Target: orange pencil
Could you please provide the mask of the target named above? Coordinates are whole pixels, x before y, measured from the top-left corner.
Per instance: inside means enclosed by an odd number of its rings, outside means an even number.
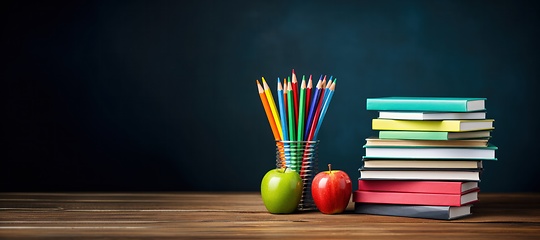
[[[272,94],[270,88],[264,78],[263,76],[262,78],[263,88],[272,114],[278,131],[279,136],[279,140],[282,140],[283,138],[280,120],[279,113]]]
[[[260,98],[264,108],[268,121],[271,127],[272,132],[276,141],[280,140],[280,136],[274,119],[271,110],[265,93],[263,88],[259,82],[260,81],[256,80],[257,85]]]

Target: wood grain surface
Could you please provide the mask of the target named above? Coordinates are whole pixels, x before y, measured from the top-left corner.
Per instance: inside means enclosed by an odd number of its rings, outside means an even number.
[[[461,219],[448,221],[358,214],[353,213],[353,202],[344,214],[326,215],[317,211],[299,212],[292,214],[275,215],[267,212],[258,193],[213,193],[183,192],[181,193],[0,193],[0,238],[5,239],[40,238],[59,239],[108,239],[112,238],[147,239],[167,238],[172,239],[253,239],[268,238],[291,239],[513,239],[540,239],[540,193],[517,193],[507,194],[481,193],[479,197],[480,201],[472,207],[473,215]]]

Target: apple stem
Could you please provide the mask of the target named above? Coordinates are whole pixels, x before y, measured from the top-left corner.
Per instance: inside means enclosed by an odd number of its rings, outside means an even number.
[[[331,173],[331,164],[328,164],[328,168]]]
[[[287,166],[285,166],[285,168],[283,170],[284,174],[286,172]]]

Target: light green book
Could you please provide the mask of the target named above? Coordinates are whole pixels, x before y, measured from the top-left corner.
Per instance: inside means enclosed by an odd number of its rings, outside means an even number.
[[[485,110],[485,102],[486,98],[470,98],[448,97],[382,97],[378,98],[367,98],[366,105],[367,110],[390,111],[423,111],[446,112],[462,112],[481,111]]]
[[[379,139],[393,139],[416,140],[454,140],[467,139],[486,138],[490,138],[491,131],[481,131],[459,132],[453,132],[431,131],[379,131]]]

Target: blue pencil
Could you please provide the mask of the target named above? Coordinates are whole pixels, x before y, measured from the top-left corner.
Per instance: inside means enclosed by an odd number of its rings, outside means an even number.
[[[310,106],[304,133],[304,139],[308,139],[309,131],[310,133],[310,128],[312,124],[318,103],[319,98],[320,98],[321,87],[322,75],[317,83],[316,88],[311,101],[310,102],[311,106]]]
[[[285,141],[289,140],[288,137],[287,117],[287,115],[285,111],[285,108],[283,96],[283,90],[279,77],[277,78],[278,84],[277,88],[278,94],[278,101],[280,114],[280,118],[282,127],[282,132],[284,142]]]

